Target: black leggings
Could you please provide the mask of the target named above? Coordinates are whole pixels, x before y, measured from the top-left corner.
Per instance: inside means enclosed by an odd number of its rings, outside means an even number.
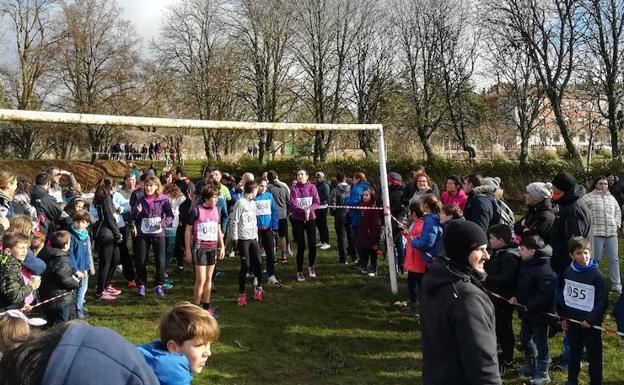
[[[180,267],[184,265],[185,247],[185,231],[186,225],[182,224],[177,227],[176,234],[175,243],[173,256],[177,262],[177,266]]]
[[[265,252],[266,258],[266,267],[268,277],[275,275],[275,258],[274,237],[272,229],[259,229],[258,231],[259,241],[263,248]]]
[[[309,266],[313,268],[316,258],[316,229],[314,220],[310,220],[306,222],[294,219],[292,221],[294,238],[297,245],[297,252],[296,256],[297,268],[297,272],[299,273],[303,272],[303,265],[305,246],[305,239],[307,234],[308,248]]]
[[[96,289],[96,293],[99,294],[110,284],[114,272],[120,258],[118,243],[113,239],[96,239],[96,249],[98,253],[98,267]]]
[[[408,295],[411,302],[416,302],[418,299],[418,295],[421,289],[422,280],[424,276],[424,273],[408,272],[407,278],[408,288]]]
[[[372,249],[366,248],[361,248],[359,251],[360,260],[360,264],[364,269],[368,269],[369,272],[377,273],[377,251]],[[370,260],[370,268],[368,264]]]
[[[245,293],[245,284],[247,272],[247,262],[249,259],[250,266],[258,282],[258,287],[261,287],[261,282],[262,269],[260,259],[260,248],[258,242],[254,239],[250,240],[238,240],[238,246],[240,257],[239,286],[239,293],[241,294]]]
[[[145,285],[147,281],[146,263],[147,264],[150,246],[153,248],[155,258],[156,276],[155,285],[161,285],[164,283],[165,273],[165,237],[158,237],[140,236],[135,239],[137,240],[135,254],[136,252],[136,257],[137,285]]]
[[[330,242],[327,221],[328,208],[321,209],[315,209],[316,220],[315,218],[316,223],[319,233],[320,242],[327,244]]]
[[[513,359],[513,355],[515,343],[515,338],[512,325],[513,321],[514,306],[504,302],[494,299],[495,319],[495,329],[498,342],[501,348],[502,354],[498,360],[502,359],[506,363],[510,363]]]
[[[120,259],[122,266],[123,270],[123,274],[126,281],[130,281],[135,280],[135,275],[134,260],[130,253],[128,245],[129,240],[132,239],[133,244],[135,243],[130,230],[130,226],[127,225],[119,229],[123,236],[123,240],[119,245],[119,249]]]

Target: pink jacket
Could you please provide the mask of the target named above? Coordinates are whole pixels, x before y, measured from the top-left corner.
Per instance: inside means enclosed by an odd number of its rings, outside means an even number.
[[[463,189],[460,189],[455,195],[451,195],[450,193],[446,191],[442,192],[441,197],[441,201],[443,205],[450,205],[454,204],[458,206],[462,211],[465,210],[467,200],[467,196]]]

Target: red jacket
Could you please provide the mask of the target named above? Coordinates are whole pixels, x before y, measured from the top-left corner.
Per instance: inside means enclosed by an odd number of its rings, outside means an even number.
[[[407,241],[407,246],[403,266],[406,271],[414,273],[426,273],[426,266],[425,262],[421,259],[421,253],[418,249],[411,247],[411,238],[417,238],[421,234],[424,222],[424,219],[418,219],[410,228],[409,234],[406,235]]]

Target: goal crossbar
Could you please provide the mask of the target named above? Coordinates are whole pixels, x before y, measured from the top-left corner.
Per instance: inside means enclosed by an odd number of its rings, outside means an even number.
[[[390,212],[389,194],[386,165],[386,152],[382,124],[334,124],[300,123],[242,122],[232,121],[220,121],[124,116],[37,111],[0,109],[0,121],[41,123],[100,125],[131,127],[172,128],[195,129],[240,130],[259,130],[302,131],[306,132],[315,131],[363,131],[377,131],[380,180],[384,210],[385,235],[389,269],[390,287],[393,294],[398,294],[397,273],[395,266],[394,243],[391,227],[392,219]]]

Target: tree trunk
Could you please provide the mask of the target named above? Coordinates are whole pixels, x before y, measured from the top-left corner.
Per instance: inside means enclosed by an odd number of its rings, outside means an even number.
[[[364,153],[365,157],[367,158],[371,157],[373,152],[372,147],[372,137],[371,132],[367,131],[362,131],[358,133],[360,148]]]
[[[617,164],[621,163],[621,156],[619,146],[619,129],[617,120],[618,120],[617,106],[613,103],[609,103],[609,110],[608,114],[609,116],[608,127],[610,134],[610,138],[612,158],[612,162]]]
[[[528,157],[529,151],[528,152],[529,143],[529,139],[528,134],[521,134],[521,141],[520,145],[519,162],[522,167],[523,166],[527,165],[528,161]]]
[[[429,137],[424,134],[423,132],[419,132],[418,135],[426,157],[427,162],[428,161],[432,160],[436,157],[434,152],[429,142]]]
[[[215,145],[214,144],[214,139],[212,135],[209,131],[208,129],[202,129],[204,144],[205,153],[207,158],[207,160],[212,161],[216,160],[216,156],[214,150]]]
[[[558,96],[553,93],[555,92],[548,92],[548,98],[550,102],[551,108],[554,114],[562,136],[566,146],[566,151],[569,159],[580,165],[582,164],[582,159],[580,153],[574,144],[572,140],[571,134],[569,128],[562,111],[561,106],[561,101]]]

